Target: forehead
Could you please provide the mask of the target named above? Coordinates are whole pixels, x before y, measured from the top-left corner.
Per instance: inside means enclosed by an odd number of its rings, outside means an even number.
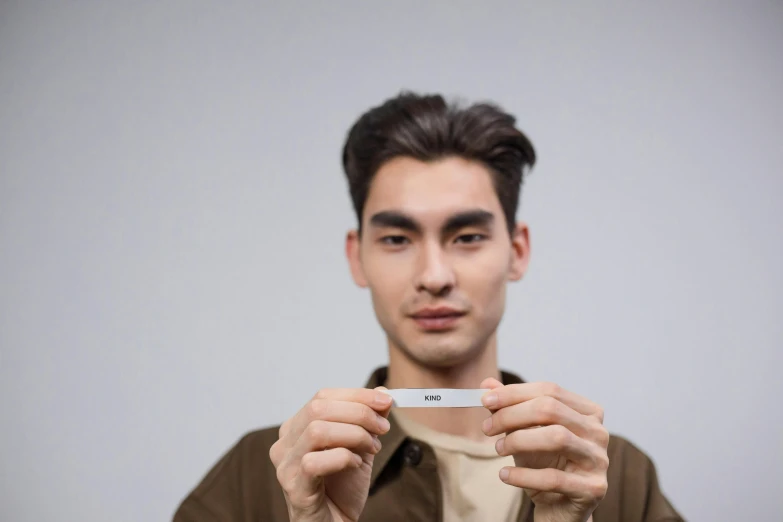
[[[443,220],[454,213],[468,209],[483,209],[499,216],[502,210],[494,188],[490,171],[480,163],[457,157],[452,157],[430,162],[424,162],[408,157],[397,157],[384,164],[378,171],[373,179],[364,209],[364,217],[368,218],[377,212],[391,210],[401,211],[422,222]]]

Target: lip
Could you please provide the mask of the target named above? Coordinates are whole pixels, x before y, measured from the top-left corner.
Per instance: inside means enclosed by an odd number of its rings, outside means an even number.
[[[410,316],[417,324],[421,328],[428,331],[441,331],[453,328],[456,324],[466,313],[459,310],[447,307],[439,307],[435,308],[426,308],[418,311]]]

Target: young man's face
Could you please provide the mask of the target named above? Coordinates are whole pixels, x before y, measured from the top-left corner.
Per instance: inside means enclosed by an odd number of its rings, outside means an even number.
[[[494,334],[503,314],[507,281],[520,279],[526,268],[529,255],[528,231],[524,224],[518,224],[510,237],[500,202],[494,189],[490,172],[482,164],[454,157],[428,163],[400,156],[384,164],[374,178],[364,207],[361,239],[354,230],[348,234],[346,249],[355,283],[370,289],[375,312],[393,347],[402,351],[419,363],[427,366],[446,367],[462,363],[477,355]]]

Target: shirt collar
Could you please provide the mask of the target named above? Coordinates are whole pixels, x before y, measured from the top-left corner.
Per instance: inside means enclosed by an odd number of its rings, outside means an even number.
[[[407,435],[398,424],[394,421],[394,417],[389,415],[390,426],[390,430],[379,437],[382,447],[379,453],[375,456],[371,478],[370,489],[374,486],[376,480],[398,449],[406,439]],[[376,369],[371,375],[365,385],[365,388],[372,389],[379,386],[383,386],[387,379],[388,375],[388,367],[384,366]],[[510,372],[501,371],[501,380],[504,385],[523,383],[523,379],[517,375]]]

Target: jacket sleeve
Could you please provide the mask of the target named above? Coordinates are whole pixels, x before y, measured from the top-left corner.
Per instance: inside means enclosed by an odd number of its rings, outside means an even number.
[[[269,449],[276,439],[277,429],[267,429],[247,434],[222,456],[196,487],[184,498],[174,514],[172,522],[246,522],[259,520],[280,521],[287,521],[288,517],[284,497],[277,481],[274,467],[269,458]]]
[[[608,473],[608,490],[604,499],[594,513],[594,522],[684,522],[684,518],[677,512],[661,490],[654,463],[647,455],[631,443],[619,437],[612,436],[608,450],[610,462]]]

